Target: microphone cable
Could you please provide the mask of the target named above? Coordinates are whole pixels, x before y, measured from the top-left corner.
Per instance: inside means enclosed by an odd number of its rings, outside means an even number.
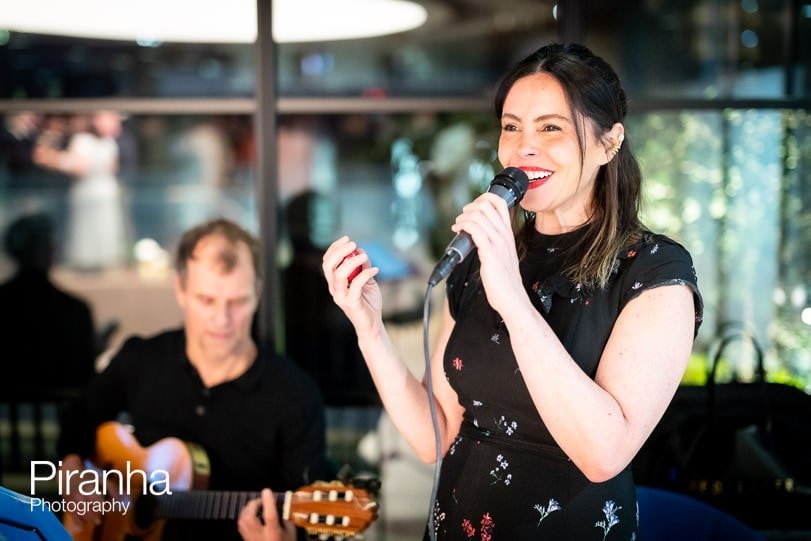
[[[474,246],[471,236],[462,230],[449,244],[444,255],[437,264],[429,278],[424,301],[423,320],[423,334],[425,365],[425,377],[430,412],[434,431],[436,460],[433,485],[431,493],[428,523],[430,541],[436,541],[435,509],[442,459],[442,443],[439,427],[436,402],[433,391],[429,342],[429,326],[431,295],[432,289],[452,272],[455,267],[470,253]],[[488,192],[496,195],[505,200],[509,208],[515,206],[526,194],[529,184],[529,178],[524,171],[516,167],[507,167],[497,174],[491,183]]]
[[[435,508],[442,461],[441,440],[436,402],[433,392],[433,387],[431,367],[431,358],[429,344],[429,326],[431,299],[431,295],[434,284],[428,283],[424,300],[423,319],[423,350],[425,362],[425,376],[429,406],[435,438],[435,451],[436,457],[433,483],[429,505],[428,528],[429,540],[436,541]]]

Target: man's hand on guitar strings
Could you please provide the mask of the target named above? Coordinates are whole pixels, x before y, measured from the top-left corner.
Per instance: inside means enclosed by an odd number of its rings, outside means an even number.
[[[284,526],[280,523],[273,494],[269,488],[261,491],[261,498],[249,501],[241,512],[237,522],[238,530],[244,541],[295,541],[295,527],[291,524]]]

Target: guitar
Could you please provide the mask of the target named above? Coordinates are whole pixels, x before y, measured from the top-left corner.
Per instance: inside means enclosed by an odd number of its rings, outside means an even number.
[[[175,438],[165,438],[146,448],[142,447],[126,426],[116,422],[107,422],[97,427],[96,448],[91,464],[103,472],[120,473],[119,479],[131,472],[146,472],[145,476],[133,475],[128,494],[123,490],[112,496],[113,503],[121,504],[102,514],[100,525],[78,521],[73,514],[64,513],[63,524],[75,541],[128,541],[134,539],[159,541],[166,519],[237,519],[246,502],[259,497],[259,492],[206,491],[210,469],[207,455],[201,447]],[[340,538],[353,536],[363,531],[377,518],[378,506],[367,490],[337,481],[312,483],[293,491],[274,494],[280,518],[306,530],[308,534]],[[161,484],[161,489],[151,493],[144,477],[155,478],[154,474],[161,474],[172,482]],[[172,494],[165,493],[169,484]]]

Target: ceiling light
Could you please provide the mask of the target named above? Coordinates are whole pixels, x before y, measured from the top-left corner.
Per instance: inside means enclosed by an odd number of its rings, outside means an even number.
[[[21,32],[89,38],[151,42],[251,43],[255,41],[257,25],[255,0],[140,0],[136,2],[129,0],[25,0],[4,5],[0,13],[0,29]],[[364,38],[406,31],[421,26],[427,19],[426,9],[409,0],[273,0],[273,35],[277,42],[306,42]]]

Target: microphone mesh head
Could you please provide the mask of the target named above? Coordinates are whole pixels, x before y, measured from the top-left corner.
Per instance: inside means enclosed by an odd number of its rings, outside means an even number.
[[[527,174],[519,168],[513,167],[507,167],[497,174],[490,185],[501,185],[507,188],[515,194],[516,202],[520,201],[524,196],[528,190],[529,180]]]

